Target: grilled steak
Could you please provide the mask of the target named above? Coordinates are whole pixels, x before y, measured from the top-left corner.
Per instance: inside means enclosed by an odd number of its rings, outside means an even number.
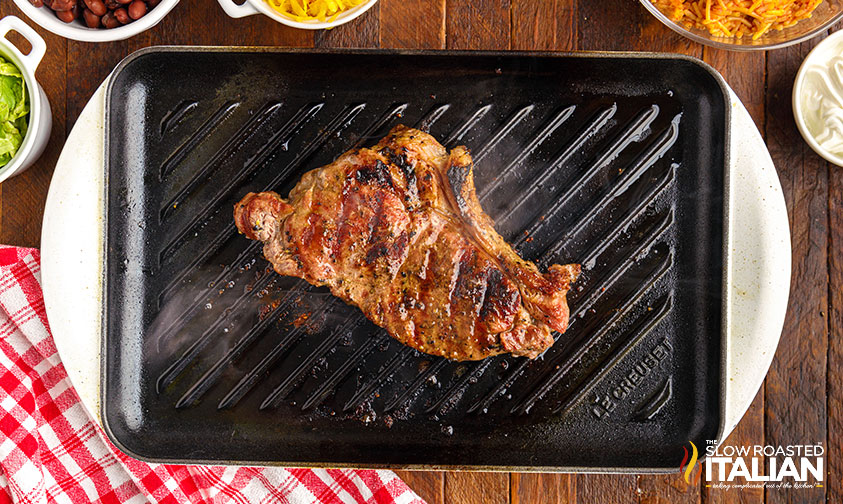
[[[454,360],[477,360],[503,353],[534,358],[554,343],[551,331],[565,332],[568,322],[567,291],[580,272],[579,265],[553,265],[542,275],[535,264],[521,259],[496,231],[490,218],[481,209],[474,187],[471,156],[465,147],[457,147],[449,153],[428,133],[398,125],[374,147],[351,150],[329,165],[307,172],[285,200],[274,192],[249,193],[233,208],[236,225],[248,238],[264,242],[264,254],[279,274],[299,277],[316,286],[328,286],[334,295],[360,308],[371,321],[387,330],[395,339],[420,351]]]

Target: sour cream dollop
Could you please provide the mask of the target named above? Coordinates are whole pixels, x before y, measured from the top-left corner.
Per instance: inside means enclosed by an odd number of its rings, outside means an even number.
[[[805,70],[802,97],[802,109],[805,125],[811,135],[822,148],[830,153],[837,155],[843,155],[843,54],[832,58],[825,65],[819,64],[813,64]]]

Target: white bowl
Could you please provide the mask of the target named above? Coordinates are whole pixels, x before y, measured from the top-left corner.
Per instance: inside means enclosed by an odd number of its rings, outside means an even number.
[[[815,152],[828,161],[839,166],[843,166],[843,147],[831,153],[816,139],[822,128],[822,119],[817,120],[818,112],[812,109],[818,102],[817,97],[819,92],[826,96],[837,96],[830,99],[824,98],[827,107],[839,108],[838,115],[843,120],[843,57],[843,31],[838,31],[826,38],[810,52],[801,65],[794,82],[792,98],[793,115],[798,128],[804,139]],[[837,57],[837,76],[828,75],[829,66]],[[839,138],[843,139],[843,122],[838,126]]]
[[[344,12],[331,22],[315,20],[302,22],[294,20],[283,15],[273,9],[267,4],[266,0],[246,0],[242,5],[238,5],[232,0],[218,0],[218,2],[225,12],[232,18],[239,18],[256,14],[261,13],[273,19],[278,22],[291,27],[311,30],[332,28],[349,22],[363,14],[375,4],[378,0],[370,0]],[[18,1],[27,1],[25,0],[15,0]]]
[[[82,21],[76,20],[71,23],[66,23],[57,18],[54,12],[46,6],[40,7],[35,7],[27,0],[13,0],[16,5],[34,22],[46,30],[66,38],[86,42],[103,42],[123,40],[138,34],[158,24],[175,6],[179,0],[163,0],[155,7],[149,10],[147,14],[139,19],[127,24],[113,29],[99,28],[88,28]]]
[[[35,72],[46,50],[46,45],[43,39],[30,27],[20,19],[14,16],[8,16],[0,20],[0,55],[15,65],[22,73],[28,95],[30,111],[28,117],[27,132],[19,149],[13,158],[0,169],[0,182],[22,172],[31,166],[42,154],[50,137],[52,122],[50,104],[44,91],[35,78]],[[25,56],[6,39],[6,34],[12,30],[16,31],[30,43],[32,50]]]

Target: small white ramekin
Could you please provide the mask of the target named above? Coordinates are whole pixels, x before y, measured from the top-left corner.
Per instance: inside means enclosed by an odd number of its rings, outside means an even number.
[[[806,88],[806,76],[809,70],[816,65],[825,66],[836,56],[843,54],[843,31],[838,31],[827,37],[808,54],[802,63],[797,73],[794,83],[792,97],[792,107],[795,122],[803,138],[816,153],[828,161],[838,166],[843,166],[843,156],[830,152],[821,146],[807,126],[803,104],[804,93],[808,92]]]
[[[35,7],[27,0],[13,0],[16,5],[34,22],[48,31],[69,39],[86,42],[103,42],[123,40],[136,35],[158,24],[175,6],[180,0],[163,0],[145,15],[139,19],[127,24],[113,29],[97,28],[89,28],[78,19],[70,23],[66,23],[57,18],[54,12],[47,7]]]
[[[232,18],[239,18],[261,13],[273,19],[278,22],[291,27],[311,30],[332,28],[349,22],[363,14],[375,4],[378,0],[370,0],[346,11],[342,13],[334,20],[330,22],[326,21],[324,22],[317,20],[301,22],[289,18],[284,16],[273,9],[267,4],[266,0],[246,0],[242,5],[238,5],[232,0],[218,0],[218,2],[225,12]],[[18,1],[27,1],[25,0],[15,0]]]
[[[11,161],[0,169],[0,182],[22,172],[31,166],[42,154],[49,140],[52,124],[51,108],[45,92],[35,79],[35,72],[46,51],[46,45],[43,39],[30,27],[20,19],[14,16],[8,16],[0,20],[0,55],[20,69],[24,79],[29,101],[29,111],[27,132],[19,149]],[[7,40],[6,35],[11,30],[16,31],[30,43],[31,49],[27,55],[23,55],[18,49]]]

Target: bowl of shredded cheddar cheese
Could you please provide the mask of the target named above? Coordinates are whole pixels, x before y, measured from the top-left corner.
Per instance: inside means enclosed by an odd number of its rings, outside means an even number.
[[[262,13],[285,25],[302,29],[329,29],[351,21],[364,13],[375,4],[378,0],[247,0],[240,5],[236,4],[233,0],[217,0],[224,10],[230,17],[237,18]]]
[[[843,17],[843,0],[640,0],[644,7],[665,25],[680,34],[703,44],[730,50],[767,50],[783,47],[807,40],[824,32]]]

